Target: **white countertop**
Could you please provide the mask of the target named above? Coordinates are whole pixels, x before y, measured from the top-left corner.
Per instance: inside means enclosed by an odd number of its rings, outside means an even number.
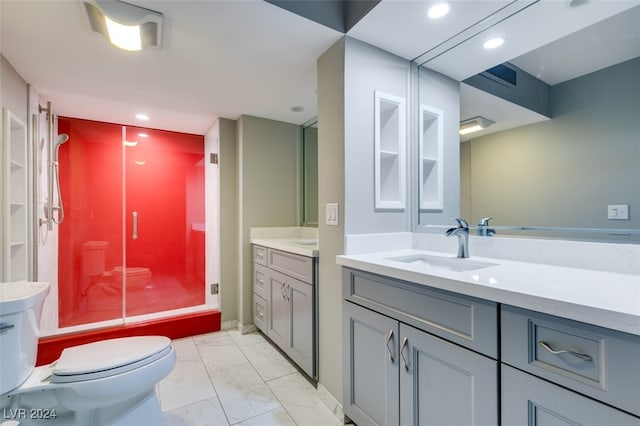
[[[319,252],[317,239],[300,237],[287,238],[271,237],[261,237],[259,238],[251,238],[250,242],[257,245],[280,250],[308,257],[319,257]]]
[[[427,266],[416,263],[404,263],[387,258],[420,254],[452,258],[456,258],[447,253],[418,250],[398,250],[394,251],[337,256],[337,264],[344,266],[488,300],[567,318],[633,334],[640,335],[640,275],[610,272],[472,256],[469,260],[496,264],[489,267],[466,271],[455,271]]]

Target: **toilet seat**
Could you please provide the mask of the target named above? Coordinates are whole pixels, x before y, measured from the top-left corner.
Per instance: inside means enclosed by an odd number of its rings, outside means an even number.
[[[138,336],[113,339],[91,343],[64,349],[60,357],[56,362],[52,371],[51,383],[70,383],[97,379],[109,377],[130,371],[151,363],[165,356],[171,352],[170,339],[163,336]]]

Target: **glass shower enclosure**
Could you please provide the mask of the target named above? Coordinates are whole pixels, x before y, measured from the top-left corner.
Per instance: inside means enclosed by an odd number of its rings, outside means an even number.
[[[60,328],[92,324],[105,325],[122,323],[129,318],[153,318],[153,314],[205,304],[204,161],[204,140],[202,136],[133,127],[71,118],[58,117],[58,132],[69,134],[69,141],[59,147],[58,168],[64,219],[59,227],[58,256],[58,307]]]

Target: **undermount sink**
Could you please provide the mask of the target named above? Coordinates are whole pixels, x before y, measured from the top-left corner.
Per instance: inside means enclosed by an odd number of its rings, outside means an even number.
[[[297,240],[293,241],[293,243],[303,245],[315,245],[317,244],[317,240],[315,239],[300,239],[302,240]]]
[[[495,263],[477,261],[464,258],[435,256],[423,254],[401,256],[386,258],[389,260],[422,266],[428,269],[430,268],[434,268],[459,272],[475,270],[495,266]]]

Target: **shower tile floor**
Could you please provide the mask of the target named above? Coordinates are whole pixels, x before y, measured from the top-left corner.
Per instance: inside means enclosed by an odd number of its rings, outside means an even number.
[[[160,382],[158,392],[167,426],[190,425],[198,426],[245,425],[329,426],[342,424],[319,398],[314,387],[300,374],[292,364],[258,333],[242,335],[236,330],[212,333],[174,340],[173,345],[177,354],[177,363],[172,373]]]

